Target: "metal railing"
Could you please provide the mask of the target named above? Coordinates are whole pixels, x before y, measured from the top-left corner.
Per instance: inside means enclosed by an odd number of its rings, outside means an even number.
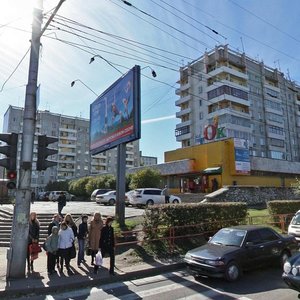
[[[252,216],[238,220],[234,219],[204,222],[188,225],[167,227],[165,226],[158,226],[160,227],[150,229],[144,228],[140,230],[122,231],[115,235],[115,243],[116,247],[135,245],[142,245],[146,243],[150,243],[160,241],[167,241],[170,253],[173,253],[176,245],[176,241],[180,239],[188,239],[202,236],[207,239],[221,228],[236,225],[261,225],[274,227],[282,233],[286,233],[289,224],[294,214],[280,214],[278,215]]]

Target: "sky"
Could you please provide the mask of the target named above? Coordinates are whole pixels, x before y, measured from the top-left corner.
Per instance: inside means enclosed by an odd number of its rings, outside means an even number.
[[[40,103],[38,109],[69,116],[75,116],[89,119],[90,104],[115,81],[135,65],[141,65],[141,132],[140,149],[143,155],[157,157],[159,163],[164,162],[164,152],[180,148],[180,143],[176,142],[175,129],[180,120],[175,116],[180,107],[175,107],[175,102],[180,97],[175,94],[179,78],[179,68],[198,58],[218,45],[228,44],[230,48],[242,52],[272,68],[277,68],[293,81],[300,83],[300,24],[299,20],[300,2],[296,0],[135,0],[128,0],[129,5],[120,0],[66,0],[45,32],[41,39],[38,79],[40,86]],[[25,88],[28,78],[29,54],[31,32],[33,0],[0,0],[0,128],[2,132],[3,116],[10,105],[23,107],[25,99]],[[44,24],[60,0],[43,0]],[[157,75],[154,79],[151,74],[153,69]],[[90,64],[90,58],[96,55],[95,60]],[[74,86],[70,87],[73,80]]]

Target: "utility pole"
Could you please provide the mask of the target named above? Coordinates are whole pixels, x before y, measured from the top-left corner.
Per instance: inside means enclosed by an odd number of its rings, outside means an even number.
[[[43,17],[42,11],[43,7],[43,0],[38,0],[37,6],[34,9],[33,15],[32,32],[30,57],[29,68],[28,83],[26,87],[26,91],[23,120],[22,144],[19,171],[19,181],[16,193],[16,200],[14,208],[13,222],[10,246],[7,255],[7,272],[6,277],[12,279],[25,277],[25,272],[27,252],[28,242],[29,220],[31,193],[31,184],[32,162],[35,131],[36,119],[36,97],[39,61],[40,39],[43,33],[53,18],[59,8],[65,0],[61,0],[54,11],[42,31],[41,28]]]
[[[117,146],[117,157],[118,161],[117,168],[117,180],[116,199],[115,214],[117,221],[121,228],[125,227],[125,185],[126,163],[126,143],[122,143]]]

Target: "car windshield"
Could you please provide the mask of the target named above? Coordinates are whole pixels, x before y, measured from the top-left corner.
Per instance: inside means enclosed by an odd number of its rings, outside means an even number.
[[[293,217],[295,218],[293,218],[291,223],[294,225],[300,225],[300,214],[298,214]]]
[[[222,245],[229,246],[235,246],[240,247],[246,234],[246,230],[240,230],[236,229],[224,228],[219,231],[213,236],[209,242],[209,243]]]

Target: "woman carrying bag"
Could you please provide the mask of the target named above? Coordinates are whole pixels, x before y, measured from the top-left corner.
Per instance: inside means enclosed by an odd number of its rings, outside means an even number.
[[[38,253],[41,252],[41,248],[39,246],[38,241],[39,243],[39,238],[40,224],[38,219],[37,218],[36,212],[32,212],[30,213],[29,224],[28,245],[27,256],[27,264],[28,272],[32,271],[33,273],[33,262],[37,257],[38,259]]]
[[[103,222],[101,216],[102,215],[98,212],[97,211],[94,215],[90,224],[88,236],[89,244],[89,249],[91,249],[91,265],[94,266],[94,260],[99,248],[99,243],[101,235],[101,230],[103,227]]]

